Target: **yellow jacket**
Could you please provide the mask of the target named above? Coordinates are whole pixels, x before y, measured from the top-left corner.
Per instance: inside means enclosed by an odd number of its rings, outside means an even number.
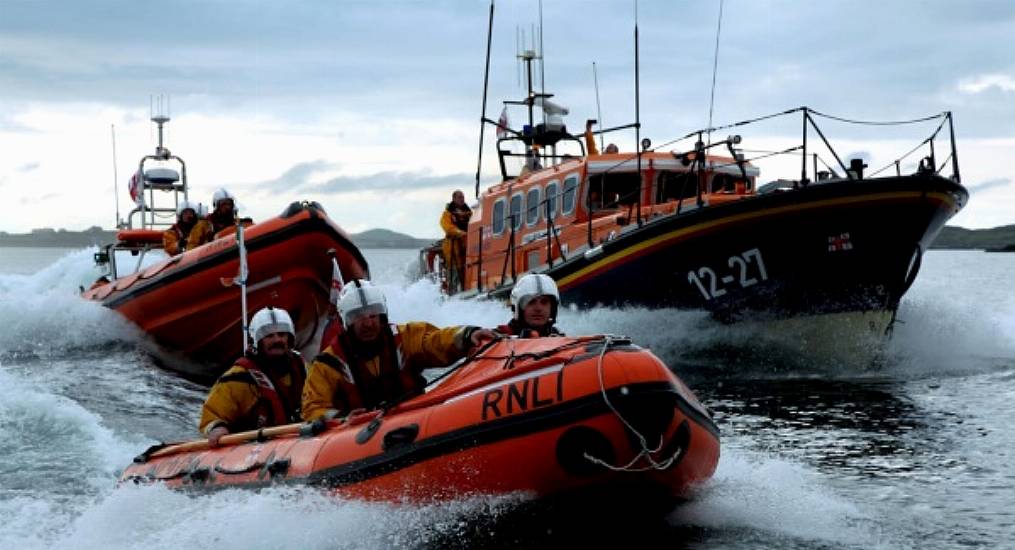
[[[467,232],[460,229],[455,225],[454,217],[448,209],[445,209],[440,219],[440,224],[445,233],[446,237],[450,239],[459,238],[464,238],[467,234]]]
[[[214,238],[215,233],[211,222],[206,219],[200,219],[195,225],[191,231],[187,241],[186,249],[190,250],[212,241]]]
[[[179,224],[175,224],[163,232],[163,248],[165,252],[171,256],[179,254],[185,250],[189,233],[183,231]]]
[[[230,234],[225,230],[230,229],[235,232],[236,224],[231,222],[227,223],[225,222],[219,223],[210,217],[198,221],[191,231],[187,240],[187,251],[212,241]],[[250,227],[253,223],[252,218],[241,218],[240,222],[244,228]]]
[[[298,407],[300,403],[303,383],[306,377],[304,359],[297,353],[290,353],[289,371],[280,374],[243,357],[219,378],[211,389],[202,407],[198,430],[205,435],[216,426],[225,425],[232,433],[298,421]],[[272,404],[245,365],[252,365],[268,376],[282,404],[286,418],[278,419],[273,412]]]
[[[587,151],[587,155],[598,155],[599,153],[598,149],[596,145],[594,136],[593,132],[589,128],[585,132],[584,137]]]
[[[465,265],[465,247],[467,232],[460,229],[455,223],[455,218],[451,211],[450,206],[444,210],[440,220],[440,224],[446,236],[442,243],[442,251],[446,266],[450,269],[458,272],[462,271]],[[456,275],[457,278],[462,275]],[[460,280],[457,284],[461,284]]]
[[[391,326],[395,341],[388,343],[393,347],[365,361],[349,360],[352,355],[346,352],[348,337],[339,338],[311,363],[306,383],[303,390],[301,413],[305,420],[314,420],[333,410],[337,413],[347,413],[355,407],[374,408],[382,401],[391,401],[423,389],[419,382],[423,369],[445,367],[465,355],[470,346],[469,337],[474,327],[457,327],[439,328],[424,322],[412,322]]]

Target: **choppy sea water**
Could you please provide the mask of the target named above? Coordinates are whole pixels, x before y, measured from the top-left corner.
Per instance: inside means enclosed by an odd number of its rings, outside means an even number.
[[[923,270],[899,311],[900,321],[890,342],[837,327],[722,326],[701,313],[634,309],[563,310],[559,324],[569,334],[606,332],[626,334],[664,358],[714,412],[722,432],[722,455],[716,475],[687,502],[671,510],[652,534],[659,548],[907,548],[1006,547],[1015,539],[1015,435],[1008,422],[1015,412],[1015,295],[1010,291],[1015,254],[932,251],[925,256]],[[475,499],[424,508],[334,500],[311,490],[229,491],[195,498],[158,487],[114,487],[118,471],[154,441],[192,438],[204,389],[157,368],[147,338],[112,312],[78,299],[76,289],[95,279],[90,250],[0,249],[0,438],[8,446],[0,456],[0,548],[363,548],[516,545],[565,545],[555,524],[529,518],[525,536],[497,523],[519,504],[513,498]],[[393,320],[425,320],[438,324],[501,324],[509,313],[500,303],[443,300],[432,283],[407,281],[415,251],[365,251],[373,273],[387,291]],[[583,526],[589,537],[634,527],[608,523]]]

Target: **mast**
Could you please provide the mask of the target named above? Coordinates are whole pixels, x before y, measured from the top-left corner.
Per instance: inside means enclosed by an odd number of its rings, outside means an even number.
[[[115,124],[111,124],[112,154],[114,178],[115,221],[114,227],[119,228],[121,223],[119,207],[118,190],[118,178],[116,152],[115,129]]]
[[[597,118],[600,129],[604,128],[603,118],[601,112],[601,108],[597,73],[596,62],[593,60],[593,71],[595,92],[596,96],[597,112]],[[605,151],[604,136],[601,132],[599,136],[600,140],[600,151]]]
[[[719,44],[721,29],[721,23],[723,11],[723,0],[719,0],[719,12],[715,45],[713,66],[712,83],[710,97],[709,115],[707,129],[708,127],[707,136],[709,146],[711,143],[711,138],[713,119],[714,96],[716,85],[717,68],[719,49]]]
[[[494,14],[494,0],[491,0],[490,4],[488,30],[487,45],[485,68],[481,118],[480,119],[480,132],[478,154],[477,168],[475,182],[475,196],[479,197],[483,146],[486,117],[486,109],[489,75],[490,60],[492,40],[492,29]]]
[[[638,19],[637,0],[635,0],[635,18],[634,35],[635,57],[635,123],[637,162],[638,182],[639,180],[637,203],[637,222],[638,226],[642,226],[641,207],[643,190],[642,171],[642,145],[640,135],[640,103],[639,70],[639,50]]]

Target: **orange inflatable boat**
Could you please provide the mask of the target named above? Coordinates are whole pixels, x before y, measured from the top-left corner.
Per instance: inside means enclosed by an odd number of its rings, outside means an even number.
[[[167,349],[189,356],[194,362],[167,362],[166,366],[195,379],[212,380],[242,354],[240,290],[233,282],[239,271],[238,239],[231,234],[220,236],[210,243],[124,275],[107,283],[95,285],[82,296],[117,311],[136,324]],[[248,311],[253,312],[270,305],[287,309],[296,324],[298,345],[303,346],[311,340],[323,315],[327,312],[334,256],[345,278],[369,278],[367,262],[342,229],[337,226],[316,202],[291,203],[282,214],[246,228],[244,240],[248,264],[247,291]],[[124,248],[139,255],[149,249],[161,249],[161,230],[135,230],[120,231],[117,244],[107,248],[106,260]]]
[[[135,206],[124,219],[118,218],[117,240],[95,253],[95,263],[106,272],[88,290],[82,289],[82,296],[118,312],[150,335],[169,352],[186,356],[190,361],[167,360],[162,365],[195,380],[210,382],[230,366],[244,351],[242,290],[245,286],[248,315],[268,306],[286,309],[294,321],[298,348],[310,343],[327,309],[336,265],[346,279],[370,277],[366,260],[344,232],[315,201],[292,202],[280,215],[255,224],[245,218],[236,219],[242,231],[235,225],[221,230],[212,241],[169,258],[163,247],[163,235],[186,209],[193,210],[196,217],[205,217],[204,206],[190,199],[185,161],[164,146],[164,126],[171,118],[160,113],[151,116],[158,129],[158,144],[154,153],[142,157],[128,187]],[[241,247],[244,251],[246,276],[241,275]],[[224,188],[224,197],[236,201]]]
[[[220,447],[211,449],[204,440],[151,447],[122,472],[121,482],[160,483],[183,490],[201,492],[235,487],[254,488],[290,484],[314,485],[344,498],[421,503],[484,495],[522,494],[537,498],[558,497],[606,489],[677,500],[714,473],[719,456],[719,432],[709,413],[696,397],[656,356],[620,337],[595,336],[578,338],[505,339],[494,343],[473,357],[454,366],[424,394],[389,408],[324,422],[289,425],[225,436]]]

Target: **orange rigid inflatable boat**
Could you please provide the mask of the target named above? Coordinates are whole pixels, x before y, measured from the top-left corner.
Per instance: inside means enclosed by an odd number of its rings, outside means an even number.
[[[117,241],[102,248],[95,256],[95,262],[107,272],[81,295],[118,312],[150,335],[169,352],[185,356],[192,361],[164,360],[162,365],[195,380],[211,382],[244,352],[245,342],[242,300],[244,286],[248,315],[268,306],[286,309],[295,323],[298,349],[311,342],[327,309],[336,265],[346,279],[369,278],[368,264],[347,235],[315,201],[292,202],[280,215],[254,224],[248,218],[238,218],[235,225],[221,230],[212,241],[175,255],[163,248],[163,236],[188,208],[199,218],[205,216],[203,205],[190,199],[185,161],[164,146],[163,130],[170,117],[156,114],[151,120],[158,127],[158,145],[154,153],[141,158],[128,188],[135,205],[125,219],[118,219]],[[241,275],[241,247],[244,251],[246,278]],[[235,204],[235,198],[222,188],[218,192]],[[186,234],[177,238],[186,243]]]
[[[211,242],[86,291],[83,296],[119,312],[168,349],[195,359],[197,363],[167,362],[167,367],[197,379],[213,379],[242,353],[240,287],[232,283],[239,271],[239,247],[235,235],[222,235]],[[318,203],[304,202],[291,204],[281,215],[250,226],[244,230],[248,269],[247,286],[248,311],[253,312],[270,305],[287,309],[296,324],[298,346],[304,345],[312,339],[321,317],[327,312],[333,266],[330,250],[346,278],[367,278],[369,274],[366,261],[344,232],[330,219]],[[117,235],[121,243],[143,243],[157,233],[161,247],[161,230],[127,230]]]
[[[672,500],[686,496],[690,488],[713,475],[719,456],[719,432],[708,411],[689,390],[656,356],[621,337],[594,336],[578,338],[502,339],[488,346],[475,356],[452,367],[428,392],[390,408],[324,422],[289,425],[225,436],[220,447],[211,449],[204,440],[151,447],[122,472],[120,482],[157,483],[199,493],[234,487],[254,488],[290,484],[317,486],[343,498],[422,503],[485,495],[521,494],[538,498],[616,491]]]

